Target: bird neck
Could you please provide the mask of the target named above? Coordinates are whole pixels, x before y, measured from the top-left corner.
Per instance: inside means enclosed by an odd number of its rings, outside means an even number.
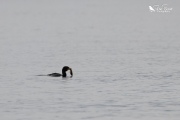
[[[66,72],[64,71],[62,71],[62,77],[66,77]]]

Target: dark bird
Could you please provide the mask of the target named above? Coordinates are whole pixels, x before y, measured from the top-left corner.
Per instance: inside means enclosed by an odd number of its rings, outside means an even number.
[[[66,71],[70,70],[71,78],[73,75],[73,73],[71,68],[67,66],[64,66],[62,69],[62,74],[58,73],[47,74],[49,75],[47,76],[58,77],[62,77],[60,76],[65,77],[68,75],[66,75]]]

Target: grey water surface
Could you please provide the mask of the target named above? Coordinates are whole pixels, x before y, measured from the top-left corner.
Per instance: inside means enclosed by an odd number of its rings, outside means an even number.
[[[3,120],[121,120],[157,120],[178,120],[180,117],[180,36],[179,32],[180,30],[179,1],[162,0],[158,1],[152,0],[147,1],[143,0],[136,1],[130,0],[52,0],[1,0],[0,3],[0,99],[0,119]],[[50,77],[37,75],[44,75],[55,72],[61,73],[61,68],[66,65],[73,69],[74,75],[72,78]],[[167,13],[150,12],[148,6],[156,5],[166,4],[170,8],[174,9]]]

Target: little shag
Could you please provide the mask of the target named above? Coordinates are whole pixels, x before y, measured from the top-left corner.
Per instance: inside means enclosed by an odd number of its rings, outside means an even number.
[[[66,75],[66,71],[70,70],[71,78],[73,75],[73,73],[71,68],[67,66],[64,66],[62,69],[62,74],[58,73],[47,74],[49,75],[47,76],[58,77],[62,77],[60,76],[65,77],[68,75]]]

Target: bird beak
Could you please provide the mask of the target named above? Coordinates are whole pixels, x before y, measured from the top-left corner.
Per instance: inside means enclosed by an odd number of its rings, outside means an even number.
[[[72,70],[73,69],[69,68],[71,76],[72,78],[73,74]]]

